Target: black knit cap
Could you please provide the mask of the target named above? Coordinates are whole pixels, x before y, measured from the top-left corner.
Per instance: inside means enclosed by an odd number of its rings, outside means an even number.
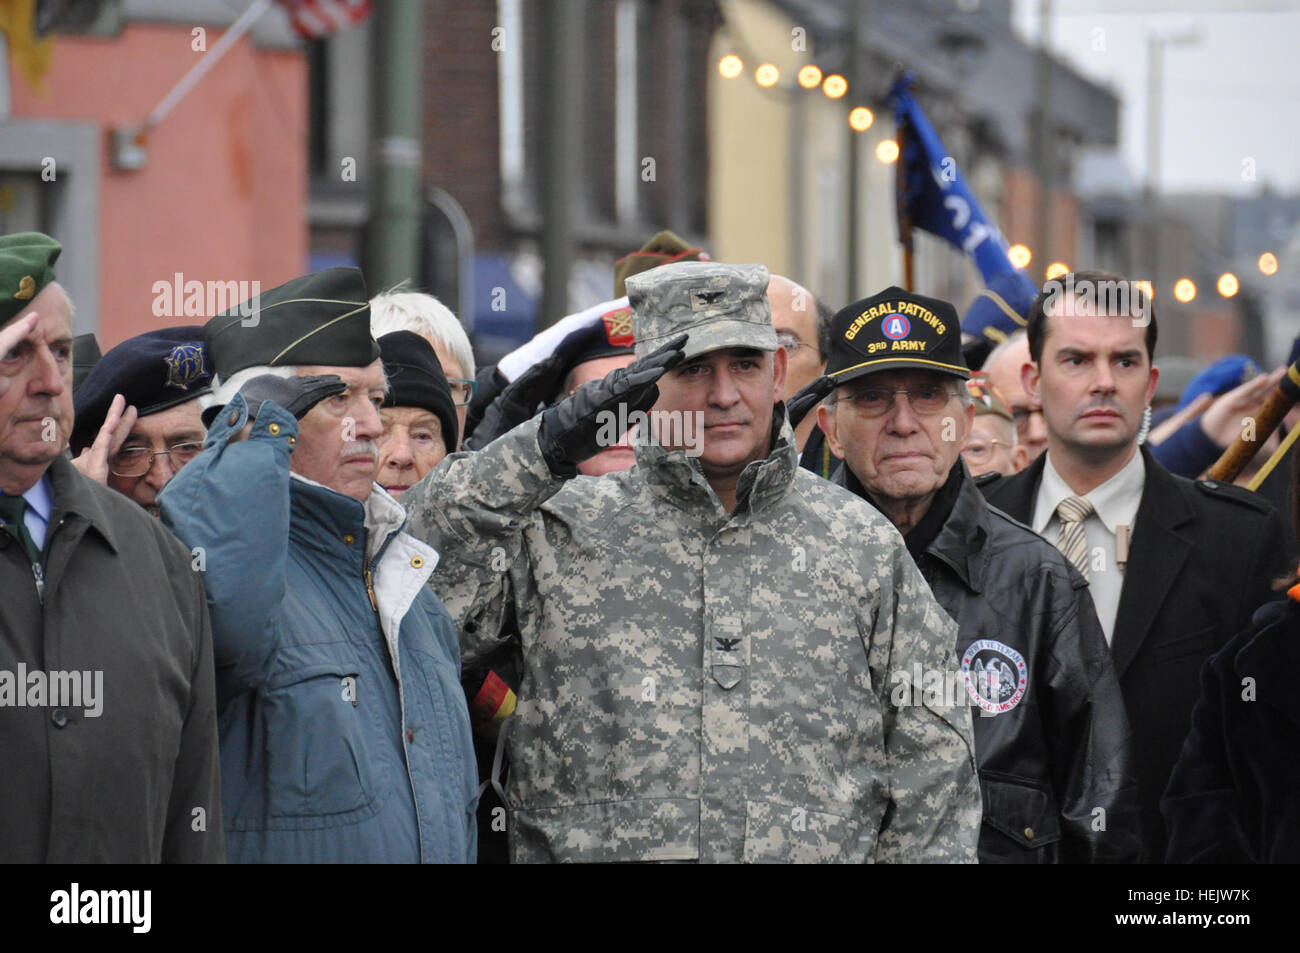
[[[441,425],[444,445],[448,453],[454,452],[458,442],[458,420],[449,385],[433,347],[428,341],[411,331],[400,330],[383,335],[378,340],[384,369],[390,388],[383,407],[413,407],[427,410],[437,418]]]

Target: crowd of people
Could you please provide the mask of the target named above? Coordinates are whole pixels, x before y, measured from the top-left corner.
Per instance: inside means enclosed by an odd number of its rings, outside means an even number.
[[[1154,304],[1140,282],[1084,270],[1047,283],[1031,303],[986,290],[963,317],[950,302],[893,286],[835,311],[796,282],[757,264],[723,265],[666,231],[617,263],[612,298],[564,318],[491,366],[479,368],[461,322],[433,296],[403,289],[370,296],[360,270],[341,266],[294,279],[197,325],[154,329],[108,349],[73,335],[74,303],[57,281],[58,241],[34,232],[0,236],[0,730],[4,862],[549,862],[558,861],[1098,863],[1297,860],[1296,706],[1284,685],[1300,621],[1294,493],[1279,470],[1256,491],[1202,477],[1282,376],[1236,356],[1162,390]]]

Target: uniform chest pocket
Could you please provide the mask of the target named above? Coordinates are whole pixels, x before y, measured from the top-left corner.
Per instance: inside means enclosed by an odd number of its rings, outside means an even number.
[[[359,701],[368,688],[359,668],[340,661],[296,668],[273,679],[266,689],[264,726],[268,814],[275,827],[309,829],[354,822],[363,814],[375,812],[375,779],[370,777],[373,762],[367,731],[367,710]]]

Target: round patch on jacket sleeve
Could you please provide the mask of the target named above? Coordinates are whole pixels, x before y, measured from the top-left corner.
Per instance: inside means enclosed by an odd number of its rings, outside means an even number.
[[[995,714],[1009,711],[1018,705],[1027,690],[1027,666],[1022,655],[1014,649],[996,640],[983,639],[972,642],[963,655],[961,667],[967,691],[972,700],[983,710]]]

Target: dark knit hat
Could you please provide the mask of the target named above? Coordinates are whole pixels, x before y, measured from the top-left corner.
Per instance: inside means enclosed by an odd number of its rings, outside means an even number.
[[[458,441],[458,420],[449,385],[433,347],[428,341],[411,331],[400,330],[383,335],[378,341],[384,368],[390,388],[383,407],[413,407],[427,410],[440,421],[444,445],[448,453],[455,452]]]

